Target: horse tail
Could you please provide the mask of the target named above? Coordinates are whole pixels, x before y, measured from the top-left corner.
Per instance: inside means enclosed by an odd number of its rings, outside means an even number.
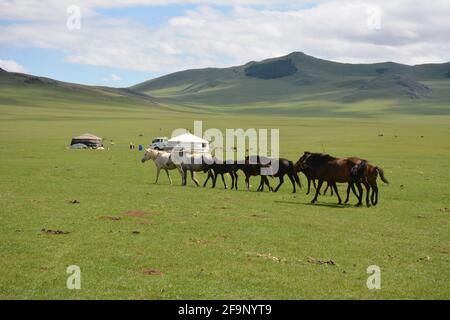
[[[289,161],[289,166],[291,174],[293,177],[295,181],[299,187],[299,188],[303,187],[301,185],[301,182],[297,173],[294,163],[291,161]]]
[[[376,170],[380,176],[381,179],[384,183],[389,184],[389,182],[386,177],[385,178],[384,171],[379,167],[375,167]]]

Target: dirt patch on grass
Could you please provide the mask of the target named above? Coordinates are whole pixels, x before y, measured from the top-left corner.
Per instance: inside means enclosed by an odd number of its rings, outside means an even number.
[[[441,208],[440,211],[443,212],[450,212],[450,208]]]
[[[337,265],[335,261],[331,259],[327,260],[317,259],[313,257],[308,257],[307,260],[308,263],[322,265],[328,265],[335,266]]]
[[[101,216],[97,218],[99,219],[97,220],[110,221],[118,221],[122,219],[120,217],[110,216]]]
[[[128,211],[123,213],[124,215],[132,217],[142,217],[155,215],[157,213],[151,212],[142,211],[136,210],[131,210],[133,211]]]
[[[145,268],[141,271],[146,275],[164,276],[162,275],[164,275],[160,270],[156,269]]]
[[[282,262],[286,262],[288,261],[284,258],[281,258],[274,256],[270,253],[263,253],[265,254],[257,253],[247,253],[248,255],[273,261],[278,263]]]
[[[204,239],[189,239],[190,242],[196,244],[201,245],[205,245],[209,243],[209,241]]]
[[[70,232],[59,230],[55,230],[47,229],[43,228],[42,230],[41,228],[41,232],[46,233],[44,234],[55,235],[65,235],[70,233]]]

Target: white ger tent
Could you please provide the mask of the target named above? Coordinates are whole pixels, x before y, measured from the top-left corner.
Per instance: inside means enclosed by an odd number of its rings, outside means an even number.
[[[168,140],[168,149],[176,151],[182,151],[192,153],[209,153],[210,149],[208,141],[201,138],[190,133],[184,133],[184,134],[174,137]]]

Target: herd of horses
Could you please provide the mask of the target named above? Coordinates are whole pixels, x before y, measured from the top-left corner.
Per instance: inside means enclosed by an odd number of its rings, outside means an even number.
[[[248,191],[250,187],[250,177],[259,175],[261,179],[257,191],[263,191],[266,185],[270,191],[277,192],[284,182],[285,175],[290,179],[293,189],[293,193],[296,193],[296,186],[301,187],[301,183],[297,172],[304,173],[308,183],[307,195],[311,192],[311,182],[316,190],[312,203],[316,202],[323,184],[328,183],[324,193],[331,188],[331,194],[335,193],[338,199],[338,205],[343,203],[338,191],[337,183],[347,183],[347,196],[344,203],[348,203],[351,191],[358,200],[357,206],[363,206],[363,185],[366,191],[366,206],[377,205],[378,201],[378,190],[377,180],[379,176],[384,183],[389,183],[380,167],[369,164],[367,160],[355,157],[338,158],[322,153],[305,152],[295,164],[287,159],[272,159],[260,156],[248,156],[241,161],[222,161],[208,154],[196,154],[184,156],[182,161],[174,161],[172,153],[153,149],[147,149],[142,159],[143,163],[149,160],[153,160],[157,169],[156,180],[157,184],[161,170],[165,170],[171,185],[172,180],[168,171],[176,169],[181,173],[183,187],[187,184],[187,173],[190,172],[191,178],[198,187],[200,183],[196,178],[195,172],[203,172],[208,174],[207,178],[203,185],[204,188],[211,178],[213,189],[220,174],[225,188],[228,188],[224,175],[229,174],[232,180],[231,189],[238,189],[238,171],[242,171],[245,176],[245,184]],[[268,177],[279,178],[279,184],[274,190],[271,186]],[[271,170],[274,166],[276,160],[276,170]]]

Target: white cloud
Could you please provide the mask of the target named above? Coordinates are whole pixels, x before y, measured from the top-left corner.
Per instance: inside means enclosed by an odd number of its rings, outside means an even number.
[[[164,73],[182,69],[212,66],[227,66],[287,54],[293,51],[301,51],[318,57],[346,62],[366,62],[391,61],[411,64],[450,61],[450,1],[434,0],[432,5],[425,1],[404,0],[390,1],[319,1],[316,6],[306,9],[276,10],[269,6],[256,9],[247,4],[262,4],[269,5],[289,1],[249,0],[217,1],[191,0],[187,2],[201,4],[194,10],[189,10],[177,17],[170,19],[167,24],[156,28],[142,25],[126,19],[113,19],[95,15],[95,9],[100,7],[125,6],[133,4],[160,5],[169,2],[160,0],[144,0],[118,1],[94,0],[82,4],[82,30],[68,31],[66,25],[65,0],[27,1],[0,1],[0,17],[5,16],[16,19],[20,16],[30,21],[26,23],[14,23],[0,26],[0,46],[34,47],[55,49],[64,52],[67,62]],[[374,18],[371,14],[375,5],[380,11],[379,28],[370,28]],[[233,10],[224,12],[207,4],[233,3]],[[5,6],[12,3],[14,10],[4,11]],[[169,3],[180,3],[182,0],[173,0]],[[37,14],[43,19],[35,19]]]
[[[25,68],[25,67],[12,60],[4,60],[0,59],[0,68],[10,72],[25,73],[27,72]]]
[[[123,79],[119,76],[114,74],[112,74],[107,77],[103,79],[103,81],[110,82],[117,82]]]

